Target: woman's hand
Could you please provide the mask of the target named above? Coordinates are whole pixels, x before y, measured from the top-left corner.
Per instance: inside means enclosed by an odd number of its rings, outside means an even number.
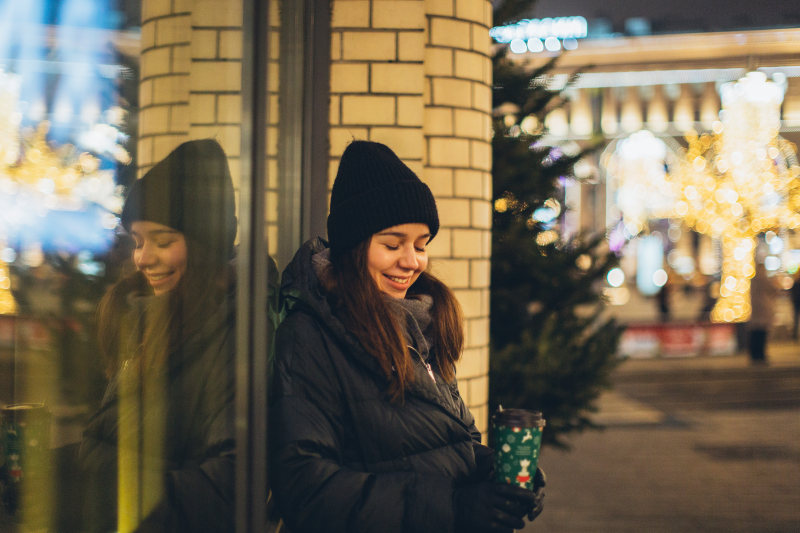
[[[542,469],[537,467],[533,482],[533,492],[535,499],[534,507],[527,515],[529,520],[532,521],[542,512],[545,493],[544,489],[546,485],[546,476]]]
[[[473,450],[475,455],[476,467],[474,474],[470,478],[477,482],[484,481],[488,481],[492,479],[494,474],[494,450],[481,444],[473,444]]]
[[[523,516],[528,515],[534,511],[537,502],[535,493],[519,487],[503,483],[489,482],[481,482],[461,486],[454,491],[455,530],[460,532],[479,533],[511,533],[516,529],[522,529],[524,525]]]

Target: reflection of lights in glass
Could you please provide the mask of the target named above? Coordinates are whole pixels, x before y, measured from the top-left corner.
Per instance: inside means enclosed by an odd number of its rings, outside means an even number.
[[[692,274],[695,269],[695,262],[694,258],[688,255],[681,255],[677,254],[670,260],[668,260],[669,265],[679,274],[687,276]]]
[[[608,236],[609,248],[612,252],[617,253],[621,252],[627,240],[624,228],[621,224],[617,224],[609,233]]]
[[[631,234],[636,235],[642,230],[647,220],[653,218],[665,218],[672,215],[676,200],[674,189],[667,180],[666,170],[674,160],[674,151],[661,139],[654,136],[650,131],[641,130],[618,142],[609,160],[607,170],[617,184],[616,195],[616,205],[622,213],[626,226],[638,229]]]
[[[780,254],[784,248],[784,240],[777,236],[769,241],[768,240],[768,245],[770,253],[776,255]]]
[[[678,241],[682,235],[682,231],[678,225],[671,225],[668,230],[667,234],[670,241],[674,243]]]
[[[42,121],[45,117],[47,110],[45,102],[40,99],[38,99],[29,106],[27,114],[29,118],[37,122]]]
[[[7,263],[12,263],[16,260],[17,254],[15,250],[10,247],[5,247],[0,252],[0,261]]]
[[[509,46],[512,52],[517,53],[523,53],[527,51],[527,43],[522,39],[515,39],[510,42]]]
[[[71,122],[73,114],[73,109],[69,102],[61,101],[55,105],[53,115],[53,119],[55,122],[66,123]]]
[[[32,267],[38,267],[43,263],[44,259],[44,255],[42,250],[40,246],[36,245],[22,251],[21,258],[22,262],[27,266]]]
[[[653,273],[652,278],[653,284],[658,287],[663,287],[667,283],[668,277],[666,271],[662,269],[658,269]]]
[[[595,168],[593,164],[585,160],[586,159],[582,159],[574,164],[573,170],[575,177],[580,179],[584,179],[588,178],[594,174]]]
[[[535,53],[542,52],[544,49],[544,45],[540,39],[536,38],[530,38],[527,42],[527,47],[528,51]]]
[[[560,214],[561,210],[560,204],[557,200],[550,198],[544,202],[543,206],[535,210],[532,216],[537,221],[544,224],[552,222]]]
[[[558,38],[553,36],[545,38],[544,45],[547,50],[552,52],[557,51],[561,49],[561,44]]]
[[[606,276],[608,284],[613,287],[620,287],[625,281],[625,275],[622,269],[618,267],[610,269]]]
[[[532,216],[537,221],[544,224],[551,222],[557,217],[557,213],[553,209],[546,207],[540,207],[535,210]]]
[[[100,116],[101,111],[98,104],[95,102],[88,102],[83,105],[80,113],[80,117],[82,121],[87,123],[92,124],[97,121]]]
[[[111,213],[104,213],[101,217],[101,224],[103,228],[110,230],[116,228],[119,222],[119,218]]]
[[[764,258],[764,265],[767,270],[771,271],[775,271],[779,269],[781,265],[780,258],[776,256],[771,255]]]
[[[99,253],[107,250],[114,238],[113,231],[118,222],[114,212],[119,212],[122,202],[122,190],[114,181],[113,163],[121,160],[113,156],[106,159],[102,168],[98,158],[88,153],[82,153],[82,147],[68,145],[49,138],[50,124],[46,121],[20,135],[18,113],[10,112],[20,106],[19,93],[12,90],[20,76],[0,72],[0,261],[7,263],[17,262],[28,267],[36,267],[42,265],[46,253],[55,252],[71,254],[86,248]],[[53,113],[58,120],[73,119],[74,110],[68,99],[58,100]],[[99,112],[90,105],[83,109],[86,118],[98,118]],[[27,108],[28,121],[39,101],[33,96],[33,104]],[[115,132],[114,139],[118,141],[122,138],[118,130],[105,126]],[[76,136],[80,137],[80,127],[76,124]],[[0,306],[7,310],[6,302],[0,302]],[[113,150],[125,150],[117,144]],[[13,160],[4,156],[15,154]],[[7,298],[0,291],[0,299]]]
[[[800,250],[789,250],[787,254],[785,254],[785,267],[788,274],[792,275],[796,273],[800,268]]]
[[[586,254],[582,254],[576,258],[576,266],[580,269],[586,271],[591,267],[592,263],[592,259],[590,255]]]
[[[653,234],[637,238],[636,259],[636,285],[638,289],[643,295],[647,296],[656,294],[660,288],[653,283],[653,274],[658,270],[662,268],[664,257],[663,241],[661,236],[657,234]]]
[[[562,43],[565,50],[573,50],[577,49],[578,45],[578,41],[576,39],[572,38],[565,38]]]
[[[527,134],[532,135],[536,133],[540,130],[541,126],[540,122],[535,115],[528,115],[521,121],[520,125],[523,131]]]
[[[51,179],[47,178],[43,178],[38,181],[37,185],[37,189],[41,192],[45,194],[53,194],[55,190],[55,182]]]
[[[773,146],[770,146],[767,152],[769,158],[774,159],[778,158],[780,154],[780,152],[777,147]]]
[[[555,242],[558,240],[558,233],[554,230],[548,230],[540,232],[536,236],[536,241],[537,245],[542,246],[546,246]]]
[[[630,290],[626,287],[606,287],[603,291],[604,296],[610,305],[615,306],[619,306],[627,304],[630,299]]]

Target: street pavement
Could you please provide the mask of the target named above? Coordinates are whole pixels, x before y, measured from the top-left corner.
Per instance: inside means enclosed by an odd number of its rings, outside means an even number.
[[[651,532],[711,533],[744,532],[800,533],[800,344],[782,340],[768,346],[769,365],[752,367],[746,355],[624,361],[614,374],[614,389],[602,395],[594,421],[605,426],[602,431],[589,430],[570,439],[571,450],[543,449],[540,461],[548,480],[544,513],[523,531],[553,533],[611,532],[616,533]]]

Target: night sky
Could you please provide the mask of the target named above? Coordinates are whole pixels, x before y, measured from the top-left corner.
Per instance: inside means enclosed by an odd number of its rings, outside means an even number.
[[[539,18],[548,17],[581,15],[590,20],[602,17],[611,20],[615,31],[624,31],[624,20],[631,17],[642,17],[650,19],[653,33],[685,32],[696,31],[728,31],[740,29],[787,27],[800,27],[800,2],[793,0],[620,0],[607,1],[587,0],[538,0],[529,16]]]

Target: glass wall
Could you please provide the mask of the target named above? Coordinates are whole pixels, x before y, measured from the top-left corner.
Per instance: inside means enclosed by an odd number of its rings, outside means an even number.
[[[25,2],[0,0],[0,425],[0,531],[132,531],[144,524],[211,530],[264,530],[266,495],[266,396],[270,323],[265,302],[276,295],[267,281],[276,279],[274,254],[300,244],[303,210],[310,200],[297,181],[309,148],[283,120],[303,121],[303,93],[310,71],[280,83],[287,62],[280,56],[282,16],[277,1],[219,0],[33,0]],[[279,149],[295,142],[295,161],[279,157]],[[307,13],[289,8],[300,28]],[[295,42],[287,53],[303,56],[303,48]]]

